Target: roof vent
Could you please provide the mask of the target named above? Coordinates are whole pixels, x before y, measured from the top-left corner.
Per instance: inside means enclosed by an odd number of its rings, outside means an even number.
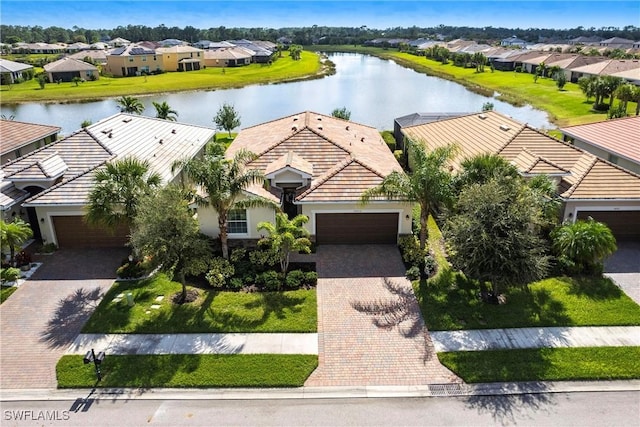
[[[501,130],[506,131],[510,130],[510,127],[509,126],[505,124],[501,124],[500,127]]]
[[[366,141],[365,140],[365,138],[363,137],[359,140],[362,142]]]
[[[298,127],[294,125],[294,127],[293,125],[291,129],[294,133],[295,132],[298,130]]]
[[[293,121],[297,121],[299,118],[299,116],[294,116],[293,119]]]
[[[487,115],[483,114],[480,114],[478,117],[483,120],[487,118]]]
[[[110,132],[108,135],[109,138],[112,138],[113,134]]]
[[[350,128],[348,124],[345,129],[346,129],[348,132]]]
[[[106,129],[102,130],[103,135],[104,134],[108,134],[111,133],[112,129],[108,128],[110,129]]]
[[[324,129],[323,128],[323,127],[321,124],[316,127],[320,130]]]
[[[132,121],[132,118],[130,117],[126,118],[125,117],[122,121],[125,123],[128,123]]]
[[[174,134],[176,134],[176,129],[172,129],[171,133]]]
[[[317,116],[317,120],[320,121],[322,120],[322,117],[321,116]]]
[[[163,144],[163,139],[160,139],[159,142],[159,144]]]

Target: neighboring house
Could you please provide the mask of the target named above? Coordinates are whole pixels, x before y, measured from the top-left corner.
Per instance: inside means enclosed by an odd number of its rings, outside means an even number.
[[[544,173],[554,179],[558,186],[557,193],[563,203],[562,210],[562,220],[583,219],[589,217],[607,223],[619,240],[640,240],[640,176],[574,146],[551,137],[537,130],[494,111],[490,111],[404,128],[403,133],[406,137],[423,143],[429,151],[449,144],[456,144],[460,152],[451,165],[454,171],[459,170],[461,160],[480,154],[498,154],[516,165],[523,176],[529,177]]]
[[[405,156],[407,155],[406,150],[404,150],[405,141],[405,137],[402,131],[404,128],[438,121],[470,114],[471,113],[415,113],[407,115],[394,119],[394,140],[395,138],[397,148],[405,151]]]
[[[505,71],[513,71],[517,69],[517,67],[523,67],[524,61],[534,58],[542,57],[544,53],[536,51],[516,50],[511,55],[507,54],[495,59],[492,63],[496,70]]]
[[[272,60],[274,53],[274,49],[270,49],[266,48],[264,44],[260,44],[260,42],[256,41],[251,41],[243,39],[238,40],[232,40],[226,41],[236,46],[241,47],[247,49],[252,52],[252,62],[257,63],[267,63]]]
[[[629,117],[603,121],[589,124],[572,126],[561,129],[564,141],[568,142],[595,155],[636,173],[640,175],[640,116]]]
[[[127,46],[131,44],[131,41],[128,40],[123,38],[118,37],[109,41],[108,44],[113,47],[120,47]]]
[[[178,45],[171,47],[164,47],[156,49],[157,54],[162,57],[163,68],[167,71],[193,71],[201,69],[202,60],[204,59],[204,50],[189,46]]]
[[[205,51],[203,55],[203,64],[207,67],[234,67],[248,65],[251,63],[251,59],[254,53],[241,47],[231,47],[229,48],[223,48]]]
[[[501,46],[516,47],[525,47],[527,44],[527,42],[523,40],[518,38],[514,35],[509,38],[508,38],[501,40]]]
[[[577,81],[580,77],[587,76],[605,76],[640,68],[640,60],[631,60],[610,59],[585,66],[575,68],[572,70],[571,81]]]
[[[77,77],[86,80],[95,80],[99,79],[99,72],[96,66],[73,58],[66,57],[56,61],[44,65],[44,70],[47,75],[50,82],[56,82],[60,81],[65,82],[70,82]]]
[[[47,125],[36,124],[4,119],[0,119],[0,166],[8,162],[24,155],[56,140],[61,129],[60,127]]]
[[[60,45],[56,44],[40,43],[17,43],[13,49],[12,47],[13,52],[23,53],[38,54],[50,54],[63,53],[67,47]]]
[[[589,56],[577,54],[563,55],[556,54],[547,59],[546,66],[551,67],[557,66],[562,69],[568,81],[577,82],[577,78],[573,75],[572,71],[576,68],[608,60],[608,58],[603,56]]]
[[[377,199],[366,205],[360,204],[360,196],[364,191],[380,184],[385,177],[394,171],[403,171],[375,128],[311,112],[303,112],[242,130],[227,150],[226,156],[230,158],[240,149],[247,149],[257,154],[258,158],[246,166],[263,171],[268,181],[267,185],[254,185],[246,190],[246,194],[264,197],[280,205],[289,216],[303,214],[309,217],[306,227],[317,244],[365,244],[369,243],[396,244],[399,235],[411,233],[412,203]],[[266,207],[234,211],[229,222],[229,242],[257,241],[263,233],[257,231],[257,224],[262,221],[275,222],[275,211]],[[216,238],[219,234],[217,215],[212,208],[198,208],[198,215],[202,232]]]
[[[183,46],[188,45],[188,43],[184,41],[177,39],[167,39],[160,41],[159,44],[162,47],[166,47]]]
[[[29,65],[4,59],[0,59],[0,84],[5,85],[10,84],[14,84],[17,80],[26,78],[30,75],[28,74],[33,72],[33,66]]]
[[[105,65],[107,64],[107,52],[100,50],[84,50],[68,55],[67,57],[75,59],[84,61],[88,58],[96,64]]]
[[[149,162],[151,170],[160,174],[164,183],[175,182],[180,172],[171,170],[175,160],[193,157],[202,153],[204,146],[215,136],[215,129],[178,123],[149,117],[120,113],[98,122],[2,166],[2,192],[0,196],[0,207],[4,210],[20,208],[26,210],[35,236],[46,243],[50,242],[62,247],[102,247],[123,245],[126,240],[127,229],[123,227],[113,232],[104,228],[88,226],[83,219],[89,193],[94,185],[93,174],[107,162],[130,157]]]
[[[623,78],[625,80],[630,83],[640,86],[640,68],[635,68],[629,70],[621,71],[612,73],[610,76]]]
[[[608,48],[613,49],[619,48],[620,49],[630,49],[634,47],[635,41],[618,37],[613,37],[599,42],[599,46]]]
[[[143,73],[152,73],[165,70],[161,55],[156,53],[156,51],[136,44],[133,44],[115,49],[106,55],[106,65],[104,69],[106,72],[114,76],[124,77],[141,75]]]
[[[79,42],[77,42],[66,46],[66,51],[69,52],[76,52],[90,49],[90,45],[85,43]]]
[[[582,36],[569,40],[568,44],[575,45],[598,45],[602,40],[602,38],[597,36]]]

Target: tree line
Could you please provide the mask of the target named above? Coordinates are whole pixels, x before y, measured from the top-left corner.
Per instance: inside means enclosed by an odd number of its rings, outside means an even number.
[[[443,25],[432,27],[396,27],[384,29],[374,29],[366,26],[350,27],[334,27],[314,25],[310,27],[261,28],[229,28],[222,26],[199,29],[192,26],[178,27],[168,27],[162,24],[154,27],[142,25],[130,25],[107,29],[90,29],[73,26],[72,28],[10,25],[0,25],[0,42],[7,44],[21,42],[72,43],[76,42],[93,43],[106,39],[120,37],[136,42],[145,40],[156,41],[174,38],[193,43],[202,40],[210,40],[214,41],[244,38],[248,39],[276,41],[279,37],[288,37],[292,43],[303,45],[320,44],[361,44],[368,40],[379,38],[405,38],[409,39],[443,37],[448,40],[460,38],[485,42],[500,40],[514,35],[528,42],[538,42],[544,40],[568,40],[581,36],[598,36],[604,38],[618,37],[640,41],[640,27],[635,26],[590,28],[580,27],[565,29],[485,27],[447,26]]]

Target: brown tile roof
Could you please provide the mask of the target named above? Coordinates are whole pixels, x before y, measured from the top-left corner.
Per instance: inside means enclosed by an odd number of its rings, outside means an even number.
[[[12,206],[23,201],[29,196],[28,192],[21,190],[17,189],[10,181],[0,182],[0,210],[7,210]]]
[[[289,151],[278,159],[268,165],[264,171],[265,175],[269,175],[279,171],[288,167],[300,172],[311,176],[313,173],[313,166],[311,163],[300,156],[293,151]]]
[[[575,68],[572,71],[579,73],[597,75],[609,75],[637,68],[640,68],[640,60],[626,60],[610,59],[605,61],[600,62]]]
[[[0,153],[4,154],[12,151],[36,141],[46,138],[52,135],[56,135],[61,129],[61,127],[28,123],[10,120],[0,119]]]
[[[623,157],[640,164],[640,116],[633,116],[624,118],[568,127],[561,129],[564,134],[586,142],[594,146],[621,157]]]
[[[239,149],[247,149],[258,154],[258,158],[249,165],[263,171],[273,169],[282,163],[283,156],[291,152],[311,165],[313,174],[310,189],[297,197],[298,201],[329,202],[334,200],[341,201],[348,200],[357,201],[364,190],[381,181],[383,177],[394,171],[402,170],[376,128],[308,111],[248,128],[241,131],[226,152],[227,157],[232,157]],[[336,185],[342,190],[336,191]]]
[[[640,176],[616,166],[572,145],[562,142],[526,125],[511,125],[515,132],[509,140],[495,129],[496,124],[510,119],[495,112],[487,112],[484,120],[477,119],[477,114],[417,126],[403,130],[406,136],[420,135],[429,150],[456,142],[461,150],[454,164],[459,164],[460,159],[478,154],[497,154],[515,163],[521,172],[530,173],[541,172],[549,174],[553,172],[569,172],[561,180],[559,192],[564,199],[629,199],[640,200]]]

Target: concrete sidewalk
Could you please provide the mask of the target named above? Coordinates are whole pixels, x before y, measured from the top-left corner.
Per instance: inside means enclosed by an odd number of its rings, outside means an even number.
[[[149,355],[168,354],[260,354],[264,353],[273,354],[318,354],[318,335],[314,333],[255,333],[251,334],[231,333],[227,334],[215,333],[196,333],[192,334],[80,334],[67,350],[65,354],[85,354],[88,350],[103,351],[108,354],[114,355],[123,354],[145,354]]]
[[[470,351],[556,347],[588,347],[611,346],[640,346],[640,326],[630,327],[561,327],[498,329],[451,331],[431,331],[430,333],[436,352],[453,351]]]

